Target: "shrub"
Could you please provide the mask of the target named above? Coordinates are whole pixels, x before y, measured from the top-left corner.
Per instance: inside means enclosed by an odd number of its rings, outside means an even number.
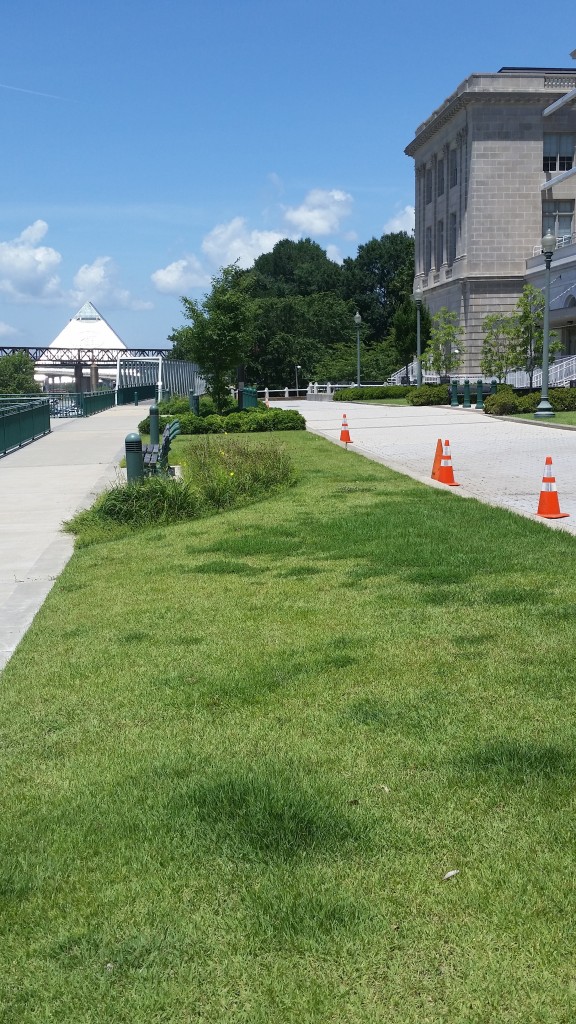
[[[169,399],[161,402],[158,405],[160,414],[177,416],[189,412],[190,408],[189,399],[181,396],[173,396]]]
[[[182,435],[211,434],[289,430],[306,430],[306,421],[298,411],[278,409],[269,410],[264,406],[262,410],[258,409],[232,413],[227,416],[220,416],[213,414],[204,417],[188,412],[178,417]],[[150,419],[148,417],[138,424],[139,433],[148,435],[150,431]],[[175,416],[159,416],[160,433],[168,421],[173,420]]]
[[[411,388],[407,397],[408,403],[413,406],[431,406],[448,404],[450,401],[449,385],[424,385],[419,388]]]
[[[333,397],[335,401],[365,401],[398,398],[405,398],[413,388],[409,386],[384,385],[380,386],[361,388],[353,387],[340,389],[334,393]]]
[[[484,409],[487,414],[499,416],[506,415],[511,415],[519,411],[519,404],[521,400],[515,395],[513,390],[508,386],[500,385],[496,394],[487,396],[484,402]]]

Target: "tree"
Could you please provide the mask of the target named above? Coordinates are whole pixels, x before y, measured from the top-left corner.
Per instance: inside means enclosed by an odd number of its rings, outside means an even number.
[[[519,345],[512,330],[512,318],[508,315],[500,313],[494,313],[486,316],[483,322],[484,340],[481,355],[480,366],[483,374],[496,377],[501,383],[505,378],[508,371],[518,366],[522,359]]]
[[[449,311],[447,307],[442,307],[432,318],[428,345],[423,355],[423,363],[439,375],[449,375],[457,370],[461,366],[464,347],[461,338],[463,331],[458,324],[458,315],[453,311]]]
[[[263,254],[257,258],[251,270],[247,272],[248,279],[246,287],[251,296],[260,298],[293,296],[298,295],[306,296],[319,292],[329,292],[336,293],[340,292],[342,271],[340,265],[329,259],[324,249],[309,238],[296,241],[284,239],[276,243],[271,252]]]
[[[397,309],[394,316],[390,342],[397,354],[399,363],[406,367],[406,376],[408,376],[408,366],[415,356],[417,348],[417,309],[415,301],[411,297],[407,297]],[[421,342],[423,346],[428,342],[431,324],[429,311],[422,302],[420,316]]]
[[[543,323],[545,296],[542,291],[527,283],[518,300],[515,311],[511,314],[509,328],[511,337],[517,349],[518,357],[515,365],[523,367],[528,372],[530,387],[532,389],[534,369],[542,364],[544,332]],[[549,342],[549,353],[552,361],[555,353],[561,349],[561,344],[556,334],[551,332]]]
[[[41,389],[39,383],[34,380],[35,364],[27,353],[17,353],[0,357],[0,393],[18,395],[39,393]]]
[[[356,258],[345,258],[342,269],[342,280],[343,298],[352,300],[370,329],[366,342],[381,341],[389,335],[396,309],[412,292],[414,273],[414,239],[405,232],[384,234],[380,239],[374,238],[364,245],[359,246]]]
[[[208,389],[218,410],[223,409],[234,370],[245,362],[251,346],[252,336],[252,310],[250,301],[240,286],[240,280],[243,274],[235,264],[222,269],[220,274],[212,279],[212,289],[201,304],[186,297],[181,297],[185,317],[191,324],[173,332],[168,339],[175,342],[171,357],[190,359],[198,364],[207,384]]]

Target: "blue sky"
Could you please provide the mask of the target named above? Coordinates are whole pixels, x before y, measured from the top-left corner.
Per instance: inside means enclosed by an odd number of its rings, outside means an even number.
[[[412,229],[413,162],[402,153],[417,126],[470,72],[497,71],[502,65],[571,66],[576,37],[562,31],[574,23],[572,0],[556,0],[552,25],[543,32],[540,4],[532,0],[484,0],[480,6],[449,0],[390,4],[383,0],[289,0],[163,0],[162,4],[140,0],[59,1],[19,0],[5,17],[0,45],[0,136],[2,140],[0,211],[0,344],[48,344],[87,299],[92,301],[129,346],[157,346],[182,322],[180,296],[202,297],[218,268],[238,259],[243,267],[281,238],[312,237],[336,260],[355,255],[358,245],[389,230]]]

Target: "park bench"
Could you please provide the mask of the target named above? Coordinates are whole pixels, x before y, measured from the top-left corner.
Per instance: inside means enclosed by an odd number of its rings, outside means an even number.
[[[180,424],[177,419],[168,423],[165,427],[162,436],[161,444],[144,444],[142,449],[144,470],[145,475],[151,475],[159,473],[166,473],[168,470],[168,460],[170,448],[174,438],[180,434]]]

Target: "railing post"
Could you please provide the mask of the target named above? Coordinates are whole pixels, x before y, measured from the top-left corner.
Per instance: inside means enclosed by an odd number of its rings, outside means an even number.
[[[157,405],[153,404],[150,408],[150,444],[159,444],[159,410]]]
[[[144,474],[142,447],[142,441],[140,435],[136,433],[131,433],[125,437],[125,446],[127,477],[127,482],[131,483],[143,478]]]

